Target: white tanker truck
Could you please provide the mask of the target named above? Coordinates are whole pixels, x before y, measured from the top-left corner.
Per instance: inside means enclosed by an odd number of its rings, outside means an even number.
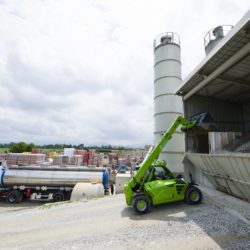
[[[108,191],[109,185],[109,173],[107,169],[94,169],[79,167],[34,167],[14,167],[8,168],[5,161],[0,161],[0,197],[5,198],[7,202],[12,204],[21,202],[25,197],[32,200],[49,201],[57,202],[71,199],[72,191],[74,192],[74,199],[84,197],[88,197],[89,194],[103,195]]]

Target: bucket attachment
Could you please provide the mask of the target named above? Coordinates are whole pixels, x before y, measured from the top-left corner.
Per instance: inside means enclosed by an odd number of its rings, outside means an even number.
[[[188,119],[190,123],[191,122],[195,122],[195,125],[191,128],[187,130],[185,130],[183,131],[194,133],[202,133],[212,131],[219,131],[219,130],[212,117],[209,112],[202,112],[204,113],[200,113],[193,116]]]

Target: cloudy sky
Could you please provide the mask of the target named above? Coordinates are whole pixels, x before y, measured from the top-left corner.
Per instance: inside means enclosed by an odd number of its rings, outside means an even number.
[[[236,24],[250,7],[249,0],[212,0],[208,1],[192,0],[182,0],[71,0],[0,0],[0,142],[23,141],[41,144],[52,143],[83,143],[87,145],[102,144],[125,145],[135,146],[153,143],[153,39],[160,33],[167,31],[175,31],[180,35],[181,39],[182,70],[184,79],[204,57],[203,38],[207,31],[220,24]]]

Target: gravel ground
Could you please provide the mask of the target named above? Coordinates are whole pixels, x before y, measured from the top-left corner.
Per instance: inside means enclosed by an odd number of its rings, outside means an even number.
[[[171,204],[154,207],[150,213],[142,216],[134,214],[132,208],[126,207],[123,194],[114,196],[110,196],[98,199],[76,202],[68,204],[54,205],[48,208],[40,207],[34,207],[31,210],[29,204],[17,210],[13,209],[9,210],[0,203],[0,249],[153,249],[246,249],[250,249],[250,226],[225,211],[214,205],[205,198],[202,204],[195,206],[188,205],[184,203]]]
[[[0,198],[0,216],[1,218],[1,214],[12,213],[14,212],[26,210],[33,209],[36,207],[40,206],[44,204],[44,201],[43,203],[38,201],[25,201],[18,204],[12,205],[7,204],[5,201],[5,199]]]

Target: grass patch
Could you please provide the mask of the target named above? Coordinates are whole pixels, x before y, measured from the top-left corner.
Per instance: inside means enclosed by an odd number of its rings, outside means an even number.
[[[67,200],[69,201],[55,202],[47,203],[41,206],[40,205],[40,209],[50,209],[52,207],[56,207],[61,205],[68,204],[72,203],[74,201]]]
[[[47,203],[39,207],[39,209],[49,209],[53,207],[62,206],[60,205],[70,204],[72,203],[81,201],[82,202],[88,202],[90,200],[97,200],[106,196],[101,196],[99,197],[92,197],[84,198],[76,200],[71,201],[71,200],[59,202],[55,202]]]
[[[9,148],[0,148],[0,153],[2,153],[9,152]]]

